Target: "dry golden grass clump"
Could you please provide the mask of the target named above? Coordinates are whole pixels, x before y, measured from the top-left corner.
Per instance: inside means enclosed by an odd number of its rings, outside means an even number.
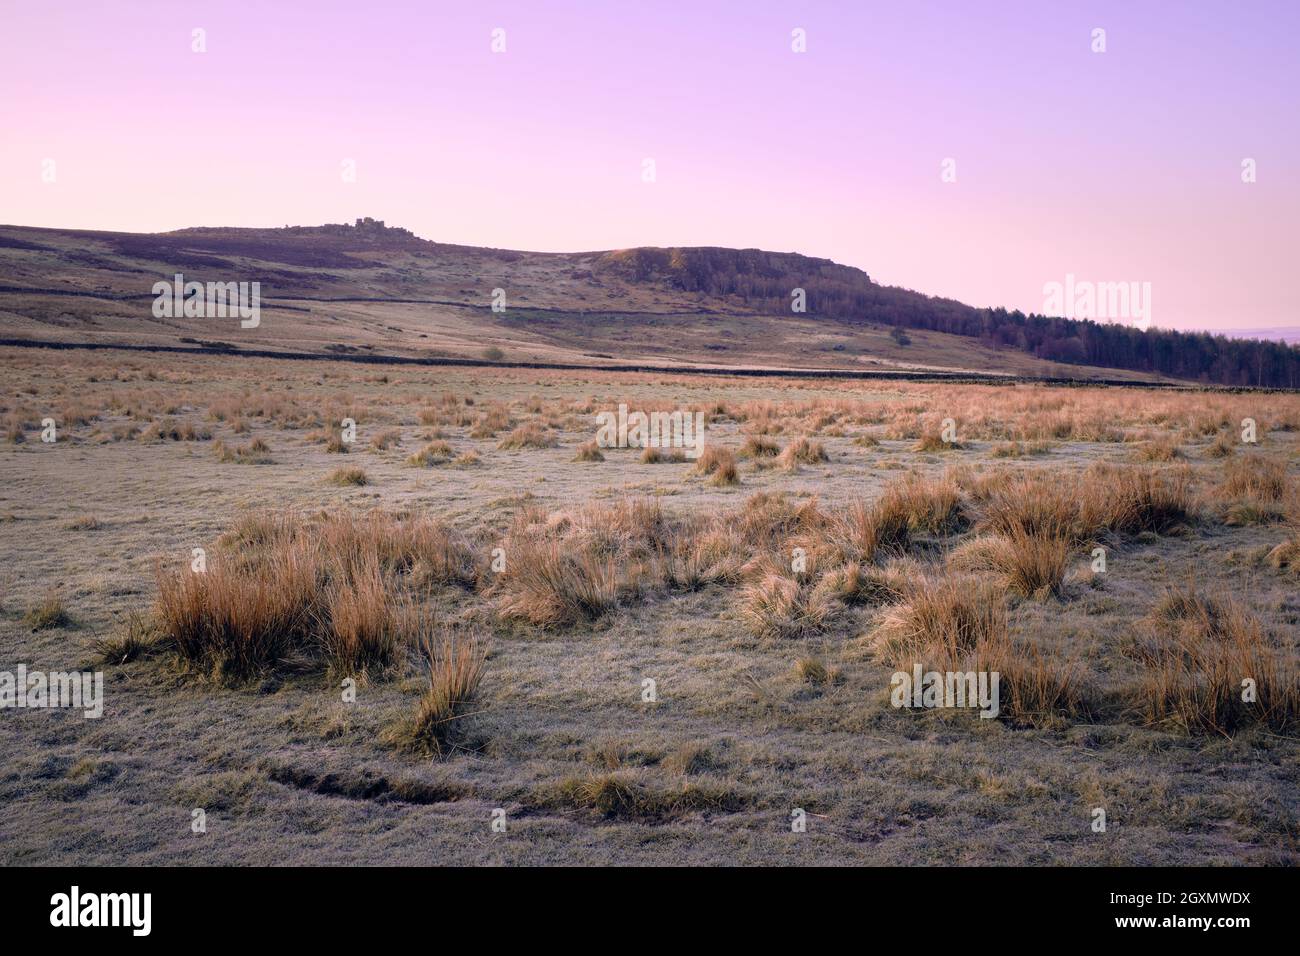
[[[1205,449],[1208,457],[1220,459],[1230,457],[1236,452],[1236,442],[1231,432],[1222,431],[1217,433],[1215,440]]]
[[[594,439],[579,446],[575,455],[574,461],[581,462],[600,462],[605,460],[605,457],[596,441]]]
[[[500,441],[498,448],[505,450],[536,449],[552,448],[558,446],[558,441],[554,434],[536,422],[529,422],[516,428]]]
[[[1146,531],[1165,534],[1196,521],[1196,506],[1186,472],[1162,473],[1155,470],[1098,464],[1090,467],[1082,478],[1080,517],[1082,537],[1089,539],[1104,530],[1134,534]]]
[[[1183,457],[1183,453],[1178,444],[1175,436],[1161,436],[1147,441],[1137,448],[1137,457],[1142,461],[1163,462],[1173,461]]]
[[[1081,534],[1079,497],[1071,483],[1026,475],[1001,482],[991,488],[983,506],[981,525],[999,535],[1006,536],[1016,535],[1076,540]]]
[[[817,686],[823,685],[829,682],[829,673],[824,663],[817,658],[809,657],[805,657],[795,660],[794,669],[797,679],[802,682]]]
[[[1117,533],[1168,532],[1195,520],[1195,509],[1187,475],[1180,473],[1169,475],[1134,466],[1092,465],[1082,476],[1073,480],[1057,475],[1027,475],[996,482],[989,488],[982,510],[981,523],[986,529],[1005,535],[1021,533],[1034,537],[1058,538],[1073,542],[1089,541],[1106,530]]]
[[[866,605],[875,606],[897,600],[905,591],[907,576],[905,567],[896,562],[881,567],[859,563],[850,563],[827,570],[817,583],[818,590],[848,606]]]
[[[739,484],[739,471],[735,453],[726,447],[715,445],[708,445],[696,461],[694,469],[697,474],[708,476],[710,483],[719,486],[725,486]]]
[[[1013,639],[1008,629],[1006,598],[994,584],[983,579],[957,575],[916,582],[903,602],[888,608],[874,634],[879,654],[892,665],[908,672],[918,663],[925,670],[948,672],[982,671],[999,673],[999,717],[1014,724],[1047,725],[1090,713],[1092,709],[1074,663],[1040,651],[1033,644]]]
[[[260,437],[245,445],[231,446],[220,440],[215,441],[212,446],[214,452],[220,462],[225,463],[230,463],[260,465],[273,463],[268,444]]]
[[[1257,619],[1234,601],[1210,597],[1192,588],[1168,590],[1143,622],[1134,654],[1145,669],[1139,685],[1139,708],[1148,723],[1173,725],[1188,733],[1215,733],[1229,735],[1253,724],[1261,724],[1280,734],[1294,729],[1300,716],[1300,670],[1268,636]]]
[[[441,521],[420,517],[396,517],[379,512],[371,512],[363,515],[349,513],[327,516],[309,529],[299,526],[295,528],[297,538],[309,534],[335,566],[348,570],[366,565],[371,555],[376,557],[384,573],[391,576],[405,575],[407,582],[422,588],[432,584],[472,587],[479,577],[474,551],[464,537]]]
[[[1030,532],[1017,528],[1005,534],[972,539],[955,549],[948,557],[948,567],[956,570],[973,571],[988,571],[1000,575],[1007,590],[1025,597],[1045,597],[1060,594],[1069,561],[1070,546],[1067,538],[1040,532]]]
[[[589,551],[568,550],[560,542],[523,542],[507,551],[507,571],[500,576],[501,591],[497,610],[503,619],[523,621],[541,627],[559,627],[597,619],[617,606],[623,580],[614,561]]]
[[[59,423],[65,427],[89,424],[102,416],[98,412],[91,409],[86,405],[79,403],[70,403],[63,406],[58,417]]]
[[[428,622],[421,622],[418,642],[419,652],[427,671],[427,684],[413,713],[385,730],[382,736],[385,742],[401,750],[441,758],[462,747],[468,721],[474,714],[485,669],[485,655],[478,642],[445,628],[439,638],[432,637],[433,629]]]
[[[954,533],[965,525],[966,519],[962,505],[960,488],[951,475],[928,479],[913,473],[886,488],[880,500],[881,507],[905,517],[910,530],[938,534]]]
[[[644,768],[619,770],[593,777],[569,779],[557,786],[547,800],[550,804],[594,812],[602,817],[654,821],[702,811],[729,812],[741,809],[746,803],[745,797],[731,787],[704,782],[688,781],[677,787],[657,787],[648,782]]]
[[[829,456],[820,442],[812,441],[805,437],[801,437],[785,447],[777,458],[777,462],[781,467],[791,470],[796,469],[799,463],[817,464],[829,461]]]
[[[145,614],[133,610],[128,613],[125,626],[121,631],[95,640],[92,645],[99,661],[107,665],[120,665],[155,655],[168,646],[153,620]]]
[[[1000,591],[989,582],[980,578],[965,576],[947,576],[918,582],[909,589],[903,602],[888,607],[875,634],[878,645],[887,658],[898,667],[917,660],[937,668],[938,663],[958,663],[979,649],[996,646],[1005,641],[1007,632],[1006,600]]]
[[[756,458],[776,457],[781,451],[778,443],[762,434],[751,434],[746,440],[739,453],[741,457]]]
[[[430,442],[407,458],[407,464],[416,467],[433,467],[450,462],[454,457],[454,452],[452,448],[446,441],[439,440]]]
[[[468,436],[474,439],[494,439],[499,432],[514,427],[514,421],[507,407],[495,405],[485,409],[470,431]]]
[[[401,442],[401,433],[399,429],[391,428],[382,430],[371,437],[370,442],[371,448],[376,451],[383,451]]]
[[[1271,566],[1280,570],[1287,570],[1295,574],[1300,574],[1300,534],[1293,533],[1291,537],[1271,549],[1267,556],[1267,560]]]
[[[62,597],[56,591],[52,591],[27,610],[21,620],[32,632],[67,626],[72,622]]]
[[[369,484],[370,480],[366,472],[361,467],[342,467],[332,471],[327,478],[327,483],[341,487],[354,486],[364,486]]]
[[[815,498],[796,503],[779,493],[760,492],[750,496],[738,510],[717,516],[717,525],[738,534],[748,557],[757,552],[777,552],[782,562],[790,560],[793,546],[799,545],[815,555],[824,546],[804,538],[809,534],[829,527],[830,519],[820,511]]]
[[[964,526],[966,519],[962,505],[960,488],[950,474],[930,480],[913,473],[890,484],[872,505],[860,503],[852,505],[840,525],[847,540],[862,561],[873,561],[880,552],[896,551],[906,547],[913,533],[950,534]]]
[[[138,440],[145,442],[179,441],[205,441],[210,440],[212,436],[210,431],[189,421],[185,421],[178,424],[170,419],[159,422],[153,422],[139,434]]]
[[[749,550],[739,531],[723,522],[698,522],[693,526],[679,531],[672,536],[668,553],[662,565],[666,583],[677,589],[691,591],[715,584],[732,584],[741,578]]]
[[[432,585],[471,586],[478,577],[472,551],[460,537],[438,522],[421,519],[399,519],[376,513],[365,516],[324,516],[311,525],[295,517],[246,515],[224,538],[205,571],[159,572],[154,617],[159,631],[186,661],[221,681],[246,679],[284,666],[310,666],[316,661],[343,673],[388,665],[412,640],[413,596]]]
[[[1247,498],[1259,501],[1277,502],[1289,497],[1291,484],[1285,463],[1255,453],[1235,458],[1225,463],[1222,493],[1227,498]]]
[[[593,621],[617,607],[621,599],[640,595],[644,589],[663,584],[663,560],[671,541],[671,531],[656,501],[626,501],[613,505],[590,505],[575,511],[549,514],[533,509],[524,509],[509,529],[502,547],[506,567],[492,582],[487,592],[497,599],[497,611],[503,619],[520,621],[543,627],[558,627]]]
[[[278,546],[293,539],[298,533],[299,519],[290,513],[266,511],[247,511],[238,516],[227,531],[219,539],[220,545],[233,551],[244,551],[256,553],[273,546]]]
[[[1286,509],[1281,504],[1248,500],[1229,503],[1223,510],[1223,521],[1226,526],[1239,527],[1276,524],[1286,520]]]
[[[296,543],[269,554],[256,568],[238,566],[233,562],[214,562],[205,572],[186,571],[158,576],[158,591],[154,610],[161,631],[173,642],[182,658],[209,671],[217,680],[244,679],[287,662],[293,652],[312,643],[321,597],[322,568],[314,552]]]
[[[877,555],[864,556],[860,535],[874,533],[875,525],[866,532],[856,531],[851,518],[821,513],[813,499],[794,506],[778,495],[753,495],[739,514],[722,515],[717,520],[738,537],[740,547],[736,556],[757,553],[741,566],[746,583],[739,597],[739,617],[750,632],[762,637],[798,637],[816,633],[832,625],[843,607],[880,603],[899,589],[896,568],[877,568],[868,562]],[[869,524],[872,519],[858,509],[857,518]]]
[[[939,431],[925,431],[919,438],[913,447],[913,451],[920,452],[941,452],[957,450],[961,450],[964,446],[956,440],[950,441],[944,439]]]
[[[739,616],[749,631],[759,637],[781,639],[805,637],[823,630],[829,625],[837,609],[833,595],[827,590],[808,585],[787,574],[778,566],[772,566],[743,589],[740,598]]]
[[[404,616],[409,612],[394,601],[380,567],[378,555],[368,554],[346,575],[334,576],[325,588],[323,612],[329,623],[320,629],[324,655],[337,672],[347,672],[385,666],[392,661],[407,632]]]
[[[670,463],[679,464],[687,461],[685,450],[679,447],[673,448],[666,452],[662,448],[653,446],[646,446],[643,450],[639,460],[645,464],[657,464]]]

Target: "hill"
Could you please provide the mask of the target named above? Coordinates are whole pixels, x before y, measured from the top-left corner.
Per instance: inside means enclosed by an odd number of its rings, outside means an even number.
[[[581,253],[540,253],[462,246],[422,240],[408,231],[365,218],[354,224],[272,229],[191,228],[158,235],[0,226],[0,329],[7,338],[148,345],[209,344],[215,347],[467,358],[497,349],[509,360],[600,365],[631,362],[716,367],[764,367],[854,370],[936,370],[1077,378],[1177,379],[1219,384],[1291,386],[1300,378],[1300,351],[1277,344],[1127,328],[983,309],[875,283],[859,269],[797,254],[716,248],[636,249]],[[230,318],[157,317],[152,313],[153,284],[179,273],[197,282],[258,281],[262,319],[248,330]],[[806,312],[791,311],[795,289],[804,289]]]

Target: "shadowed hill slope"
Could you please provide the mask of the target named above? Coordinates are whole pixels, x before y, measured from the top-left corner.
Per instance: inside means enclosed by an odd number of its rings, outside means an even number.
[[[0,226],[0,329],[8,337],[46,340],[154,344],[215,341],[233,347],[464,357],[497,350],[520,361],[602,364],[611,360],[709,366],[961,371],[1076,378],[1171,378],[1215,384],[1290,387],[1300,383],[1300,350],[1282,345],[1042,317],[985,309],[876,283],[862,270],[799,254],[717,248],[647,248],[585,253],[539,253],[461,246],[428,241],[371,219],[352,224],[272,229],[192,228],[155,235]],[[198,282],[258,281],[262,299],[262,323],[254,330],[220,319],[156,318],[151,311],[153,283],[179,274]],[[792,311],[792,293],[804,289],[806,312]]]

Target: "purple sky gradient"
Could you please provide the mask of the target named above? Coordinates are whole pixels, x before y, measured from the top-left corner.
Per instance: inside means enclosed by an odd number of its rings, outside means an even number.
[[[975,3],[534,2],[77,2],[0,0],[1,223],[153,232],[193,225],[271,226],[346,221],[367,214],[444,242],[571,252],[642,245],[721,245],[803,252],[863,268],[877,280],[982,305],[1043,309],[1043,283],[1065,279],[1151,282],[1154,324],[1186,328],[1300,325],[1292,279],[1300,198],[1300,2]],[[1258,162],[1258,183],[1242,184],[1239,164],[1247,156]],[[807,29],[808,53],[790,52],[792,28]],[[193,27],[206,28],[208,53],[190,52]],[[507,30],[507,53],[489,52],[493,27]],[[1090,52],[1092,28],[1107,30],[1107,53]],[[944,157],[956,159],[957,183],[939,179]],[[658,182],[641,182],[641,162],[655,159]],[[357,160],[357,183],[342,182],[343,159]],[[57,162],[57,182],[41,183],[41,162]]]

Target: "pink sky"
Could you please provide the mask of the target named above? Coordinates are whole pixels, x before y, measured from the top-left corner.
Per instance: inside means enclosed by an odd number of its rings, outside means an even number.
[[[381,218],[442,242],[567,252],[644,245],[750,246],[822,256],[862,268],[878,281],[983,305],[1042,310],[1044,283],[1065,279],[1151,282],[1154,324],[1187,328],[1300,325],[1291,283],[1300,205],[1300,3],[863,3],[399,2],[0,2],[0,102],[4,119],[0,169],[0,223],[133,231],[166,230],[194,225],[277,226]],[[808,53],[790,51],[794,27],[807,29]],[[1092,28],[1106,29],[1106,53],[1090,52]],[[206,29],[207,53],[190,52],[194,27]],[[1241,161],[1257,161],[1258,182],[1241,183]],[[940,162],[956,159],[957,182],[941,183]],[[494,26],[506,30],[506,53],[489,50]],[[41,183],[42,160],[55,159],[56,182]],[[656,162],[657,182],[641,182],[644,158]],[[341,162],[356,160],[357,182],[343,182]]]

